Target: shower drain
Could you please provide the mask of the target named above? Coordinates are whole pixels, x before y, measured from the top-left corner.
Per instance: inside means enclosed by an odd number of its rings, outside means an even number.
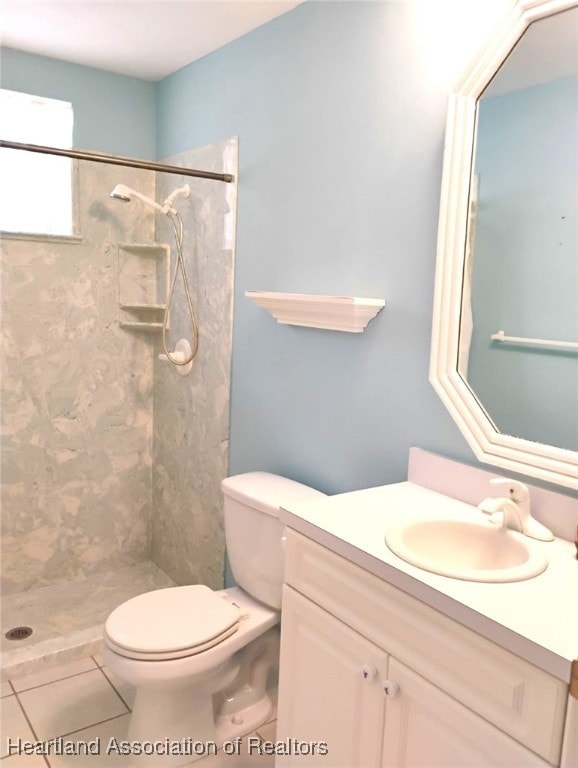
[[[9,640],[20,640],[25,639],[31,636],[33,632],[32,628],[24,626],[19,626],[21,627],[16,627],[9,630],[5,633],[5,637]]]

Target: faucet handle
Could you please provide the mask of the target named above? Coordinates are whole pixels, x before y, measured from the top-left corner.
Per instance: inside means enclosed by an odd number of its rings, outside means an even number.
[[[519,508],[515,502],[511,499],[506,497],[488,497],[478,504],[478,508],[485,514],[489,516],[491,522],[505,528],[509,528],[518,532],[522,532],[522,526],[519,514]]]
[[[518,515],[521,525],[521,531],[526,535],[532,538],[543,541],[552,541],[554,537],[551,531],[531,516],[530,508],[530,496],[528,487],[523,483],[515,480],[504,478],[491,478],[489,484],[496,485],[508,485],[508,496],[511,502],[515,503],[518,509]]]
[[[500,477],[490,479],[490,484],[495,485],[508,485],[508,495],[511,500],[517,503],[523,503],[529,501],[530,496],[528,487],[522,482],[506,478],[498,478]]]
[[[504,497],[488,497],[480,502],[477,507],[480,511],[492,518],[496,513],[501,512],[504,504],[509,501],[509,500]]]

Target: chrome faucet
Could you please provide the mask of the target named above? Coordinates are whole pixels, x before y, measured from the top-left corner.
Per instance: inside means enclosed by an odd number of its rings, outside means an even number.
[[[492,478],[489,482],[493,485],[506,485],[508,489],[508,496],[498,497],[489,497],[480,502],[478,509],[491,516],[492,521],[496,522],[501,518],[503,526],[524,534],[532,538],[543,541],[552,541],[554,537],[550,530],[533,518],[530,511],[530,497],[528,488],[523,482],[502,478]]]

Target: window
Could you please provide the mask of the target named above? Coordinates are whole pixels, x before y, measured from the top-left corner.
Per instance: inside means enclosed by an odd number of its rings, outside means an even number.
[[[13,149],[1,148],[0,153],[0,231],[38,233],[57,235],[73,235],[72,187],[72,161],[66,158]],[[72,145],[73,112],[71,103],[0,89],[0,138],[10,141],[70,149]]]

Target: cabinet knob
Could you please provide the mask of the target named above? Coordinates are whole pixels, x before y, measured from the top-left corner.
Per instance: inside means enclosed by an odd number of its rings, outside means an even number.
[[[369,683],[375,679],[377,672],[376,668],[372,665],[364,664],[361,669],[361,674],[364,680]]]
[[[399,684],[393,681],[385,679],[382,683],[383,690],[386,698],[388,699],[392,699],[398,694],[399,690]]]

